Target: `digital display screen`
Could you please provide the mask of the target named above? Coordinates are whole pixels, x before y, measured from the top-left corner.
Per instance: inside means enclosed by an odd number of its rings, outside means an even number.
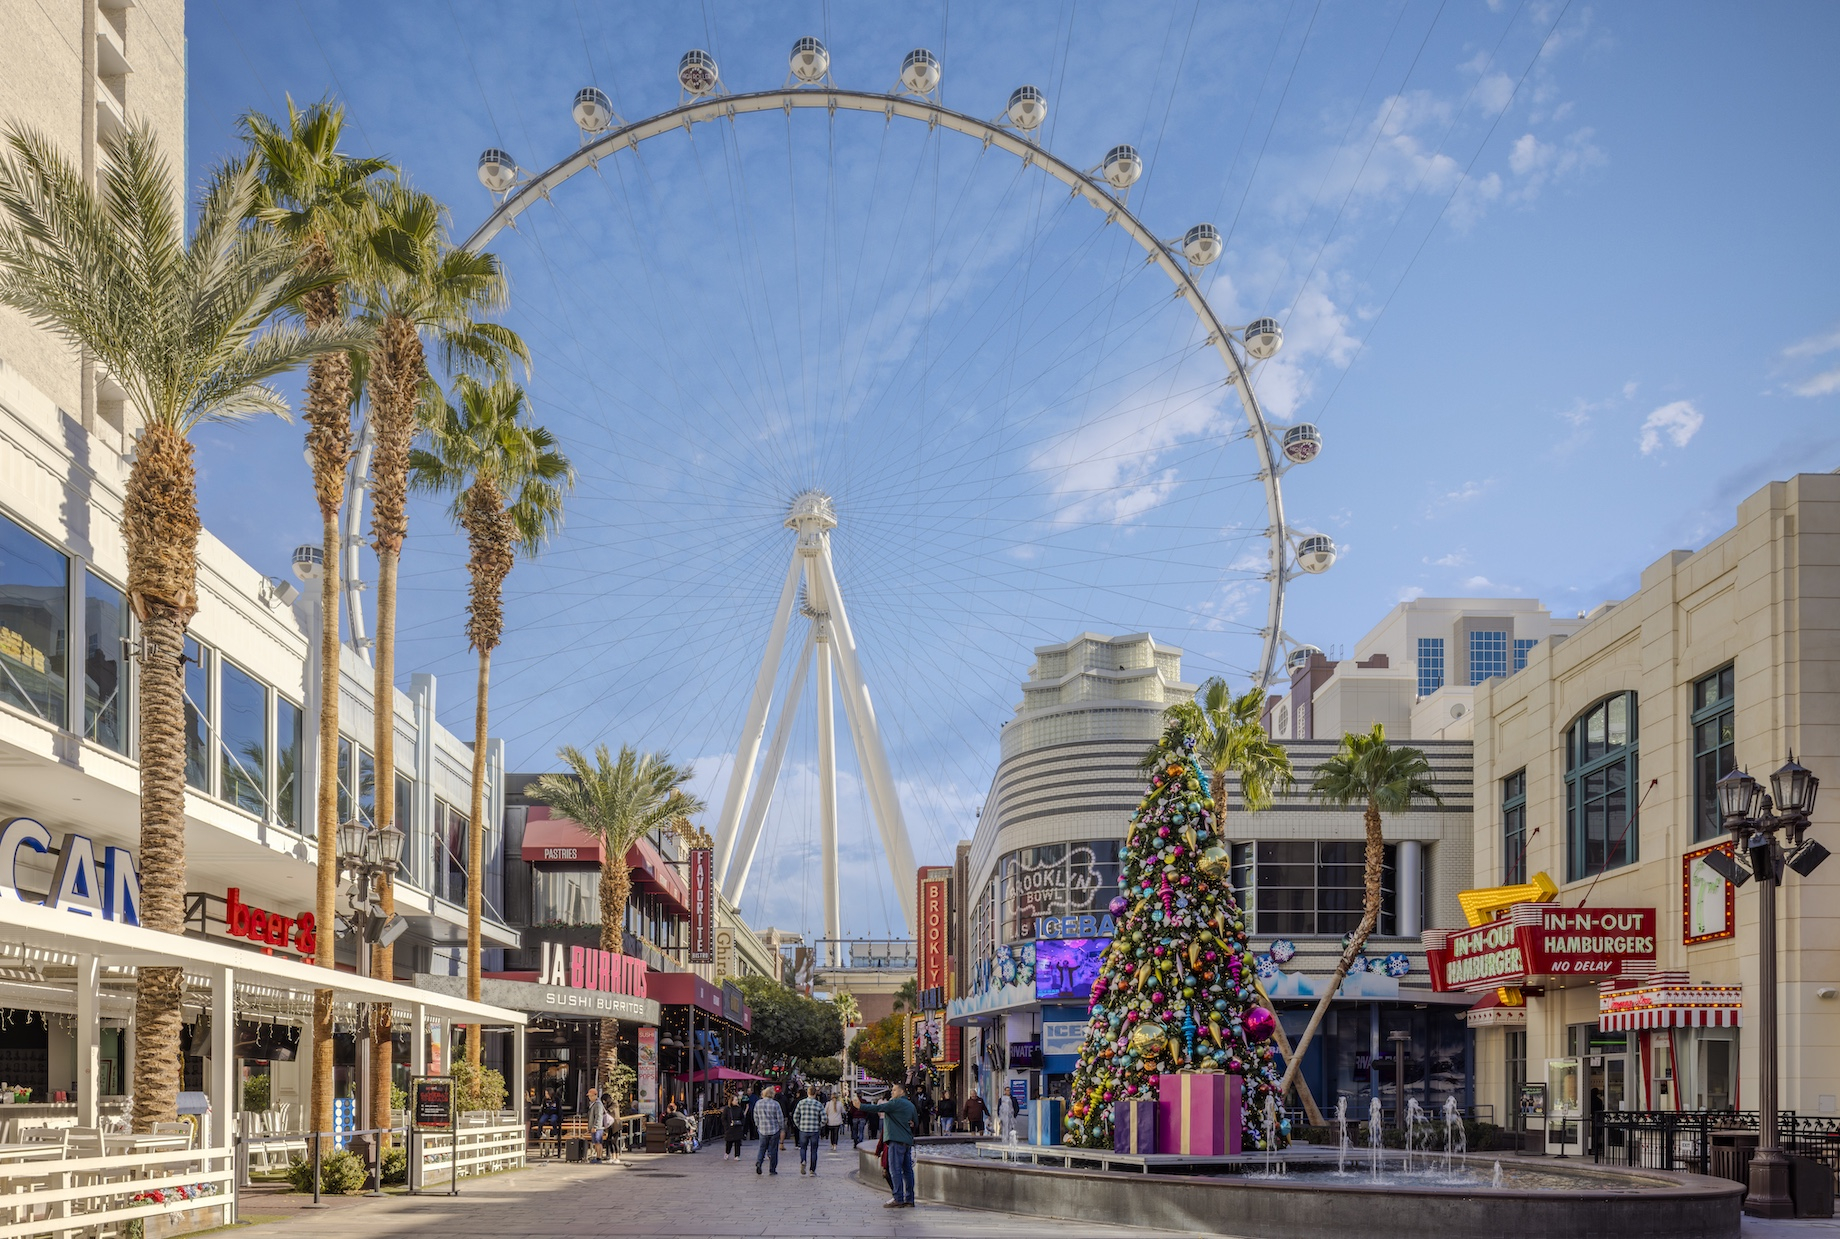
[[[1036,942],[1036,961],[1035,978],[1037,999],[1044,1001],[1090,998],[1093,984],[1099,973],[1100,962],[1111,941],[1108,937],[1080,939],[1045,940]]]

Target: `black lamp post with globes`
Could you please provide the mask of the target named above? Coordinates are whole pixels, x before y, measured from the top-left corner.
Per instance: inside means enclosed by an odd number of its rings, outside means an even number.
[[[1776,893],[1787,868],[1805,877],[1829,856],[1827,849],[1806,836],[1820,780],[1792,757],[1770,777],[1771,793],[1763,793],[1761,784],[1747,773],[1736,769],[1717,782],[1716,789],[1722,819],[1733,840],[1735,856],[1713,851],[1706,859],[1709,866],[1736,886],[1754,877],[1759,881],[1759,1079],[1760,1107],[1758,1147],[1750,1164],[1744,1212],[1758,1217],[1792,1217],[1795,1212],[1790,1190],[1790,1163],[1780,1146],[1778,1124],[1777,935]]]

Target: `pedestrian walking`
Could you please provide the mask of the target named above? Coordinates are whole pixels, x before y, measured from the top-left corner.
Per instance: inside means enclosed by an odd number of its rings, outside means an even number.
[[[985,1132],[986,1108],[975,1086],[963,1105],[960,1116],[964,1130],[982,1136]]]
[[[794,1111],[793,1122],[797,1135],[801,1177],[808,1173],[815,1176],[820,1142],[824,1125],[824,1105],[818,1098],[818,1088],[814,1085],[808,1085],[805,1096],[798,1102]]]
[[[938,1103],[937,1112],[940,1134],[952,1134],[957,1116],[956,1104],[950,1093],[944,1093]]]
[[[907,1100],[905,1089],[901,1084],[893,1084],[889,1102],[866,1104],[864,1110],[881,1115],[888,1156],[888,1173],[894,1197],[883,1208],[914,1208],[913,1128],[918,1115],[913,1103]]]
[[[764,1090],[759,1101],[754,1105],[752,1116],[754,1124],[760,1135],[760,1143],[756,1159],[756,1173],[761,1175],[763,1160],[769,1162],[771,1173],[777,1175],[777,1167],[782,1131],[785,1125],[785,1116],[774,1095],[777,1090],[769,1089]]]
[[[845,1121],[845,1112],[843,1104],[837,1095],[833,1094],[825,1103],[824,1118],[826,1131],[833,1151],[837,1150],[839,1133]]]
[[[853,1095],[849,1098],[847,1109],[847,1117],[851,1127],[853,1147],[860,1147],[866,1135],[867,1120],[861,1108],[860,1099]]]
[[[597,1087],[590,1087],[588,1091],[587,1123],[588,1127],[587,1135],[591,1156],[591,1164],[600,1164],[604,1159],[604,1133],[609,1121],[607,1112]]]
[[[747,1136],[749,1123],[748,1107],[739,1092],[730,1093],[728,1103],[722,1111],[724,1139],[724,1159],[740,1160],[742,1143]]]

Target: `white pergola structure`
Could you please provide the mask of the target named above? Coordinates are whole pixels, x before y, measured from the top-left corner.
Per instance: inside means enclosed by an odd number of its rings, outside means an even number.
[[[776,609],[758,677],[741,734],[716,831],[716,877],[725,896],[738,906],[745,888],[815,654],[818,727],[820,839],[826,939],[833,956],[841,936],[837,814],[833,665],[861,775],[909,934],[915,929],[915,864],[896,789],[831,555],[829,533],[839,524],[830,496],[810,489],[794,497],[784,524],[797,532],[795,546]],[[796,609],[809,622],[805,640],[782,702],[771,745],[754,788],[755,771],[785,642]]]

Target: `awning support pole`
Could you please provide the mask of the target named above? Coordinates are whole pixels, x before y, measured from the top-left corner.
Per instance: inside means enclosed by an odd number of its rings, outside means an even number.
[[[234,970],[226,966],[212,971],[212,1058],[209,1065],[209,1094],[212,1113],[215,1120],[212,1145],[232,1146],[234,1142],[235,1102],[235,1035]]]
[[[100,1065],[99,957],[93,954],[80,954],[77,959],[76,996],[77,1000],[77,1125],[93,1129],[99,1125],[98,1089]]]

